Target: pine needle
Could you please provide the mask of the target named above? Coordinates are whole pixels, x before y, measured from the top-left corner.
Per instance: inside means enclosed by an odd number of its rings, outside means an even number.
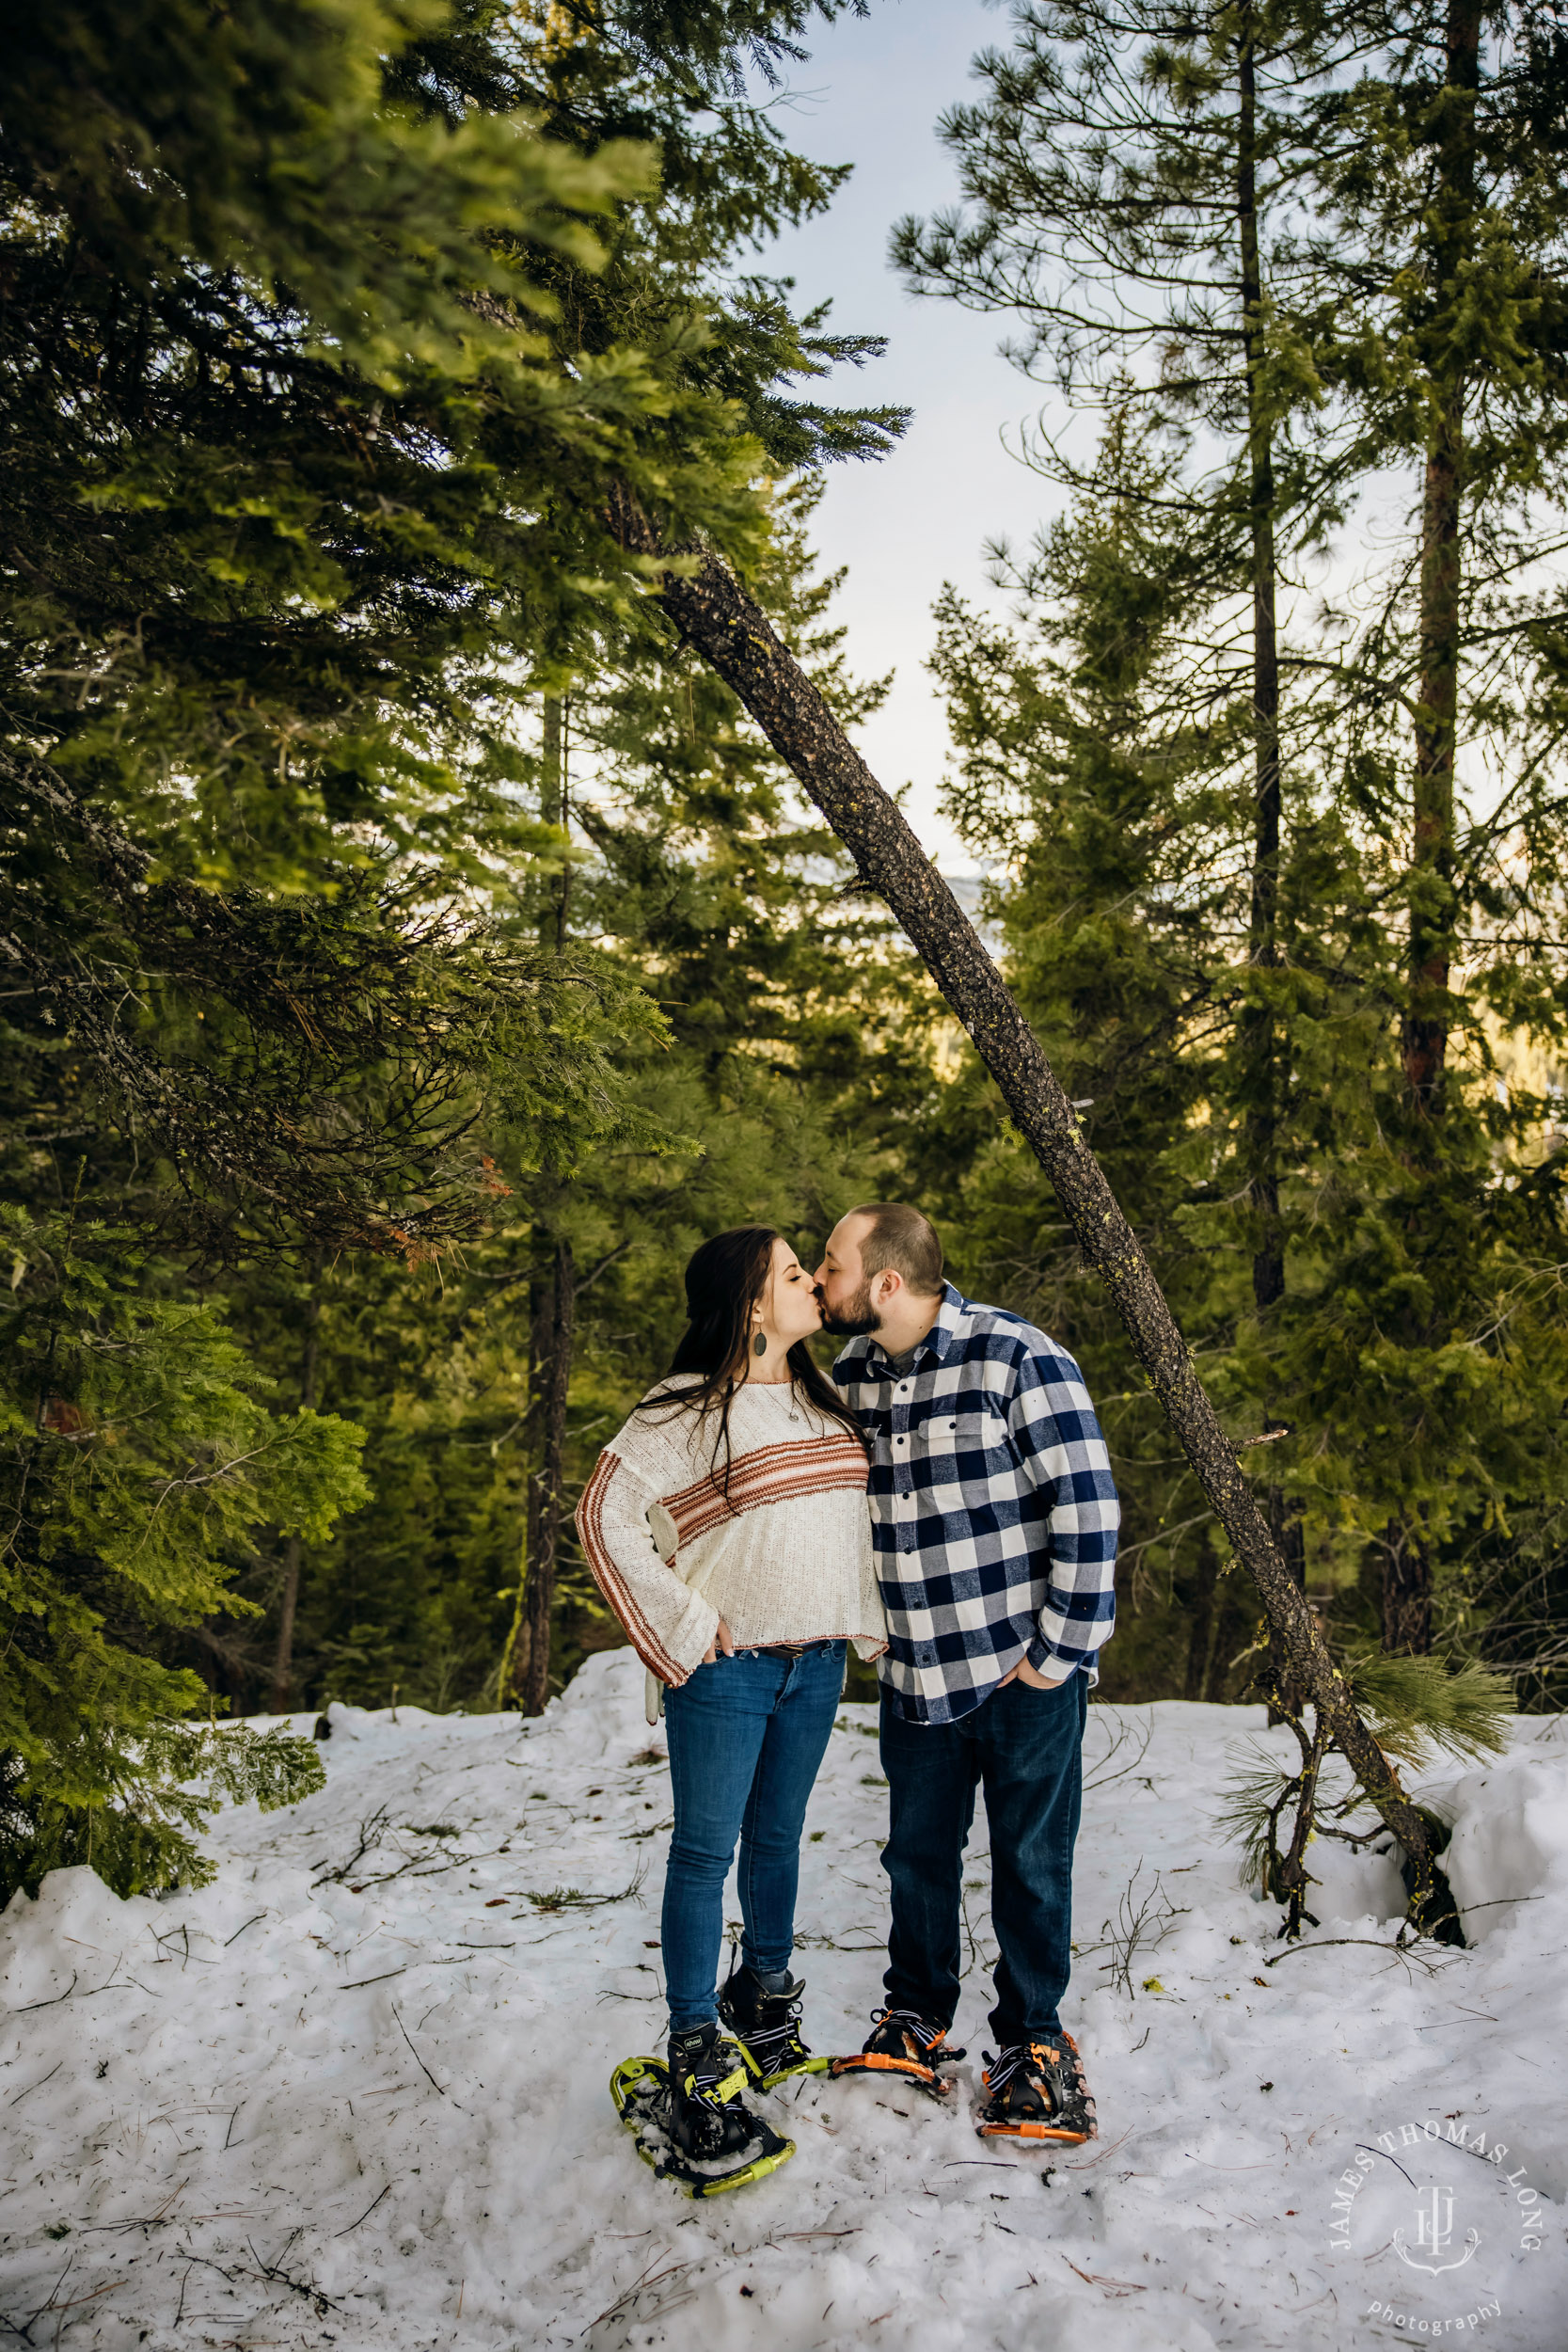
[[[1509,1721],[1516,1707],[1512,1684],[1506,1677],[1469,1660],[1454,1666],[1437,1656],[1391,1655],[1366,1648],[1347,1655],[1341,1667],[1356,1703],[1370,1722],[1381,1745],[1398,1762],[1417,1763],[1435,1748],[1469,1760],[1500,1752],[1507,1744]]]

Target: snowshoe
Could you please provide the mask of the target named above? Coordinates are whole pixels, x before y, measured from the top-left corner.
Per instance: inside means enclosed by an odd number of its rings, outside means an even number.
[[[1010,2046],[994,2058],[987,2052],[984,2082],[988,2095],[980,2110],[977,2136],[1078,2144],[1099,2137],[1096,2111],[1073,2038],[1064,2032],[1050,2040]]]
[[[610,2094],[621,2122],[632,2135],[639,2155],[659,2177],[671,2179],[691,2197],[708,2197],[758,2181],[795,2154],[795,2142],[782,2138],[742,2105],[737,2095],[748,2078],[740,2054],[711,2026],[692,2035],[672,2038],[669,2063],[646,2057],[624,2060],[611,2076]]]
[[[937,2099],[950,2098],[956,2086],[952,2078],[939,2074],[938,2067],[962,2059],[966,2051],[946,2045],[944,2029],[926,2021],[911,2010],[883,2008],[872,2012],[874,2030],[860,2053],[832,2058],[830,2070],[835,2078],[860,2072],[883,2072],[910,2079]]]
[[[791,2077],[827,2071],[831,2059],[812,2055],[798,2028],[803,1982],[793,1979],[779,1991],[769,1991],[748,1965],[734,1965],[721,1992],[718,2004],[721,2021],[734,2037],[760,2089],[768,2090]]]

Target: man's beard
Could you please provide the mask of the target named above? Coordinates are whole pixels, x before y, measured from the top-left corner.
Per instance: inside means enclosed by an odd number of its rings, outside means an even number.
[[[830,1309],[825,1299],[818,1295],[824,1329],[832,1335],[846,1337],[867,1335],[880,1329],[880,1319],[871,1304],[869,1279],[838,1310]]]

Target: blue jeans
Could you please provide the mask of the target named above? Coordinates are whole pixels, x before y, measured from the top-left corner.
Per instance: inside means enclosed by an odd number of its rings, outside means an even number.
[[[885,1687],[881,1698],[880,1754],[890,1790],[890,1836],[880,1859],[891,1882],[892,1920],[885,1984],[889,2007],[907,2008],[945,2028],[952,2024],[959,1997],[961,1860],[973,1820],[976,1787],[984,1787],[991,1849],[991,1918],[1000,1950],[990,2026],[1000,2047],[1055,2036],[1062,2031],[1058,2010],[1070,1970],[1071,1870],[1081,1806],[1081,1740],[1086,1714],[1088,1682],[1081,1670],[1049,1692],[1014,1680],[955,1723],[914,1724],[895,1713]]]
[[[791,1961],[800,1839],[806,1805],[827,1746],[843,1690],[846,1644],[838,1640],[815,1645],[796,1657],[766,1649],[741,1651],[695,1669],[686,1683],[666,1692],[664,1704],[675,1816],[662,1908],[661,1937],[672,2032],[683,2031],[717,2017],[716,1988],[723,1929],[723,1889],[738,1836],[740,1845],[739,1897],[743,1924],[742,1960],[761,1973],[785,1968]]]

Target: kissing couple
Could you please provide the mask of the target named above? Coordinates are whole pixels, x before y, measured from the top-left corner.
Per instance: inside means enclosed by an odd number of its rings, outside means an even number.
[[[670,2036],[658,2125],[678,2159],[706,2174],[778,2139],[744,2099],[801,2072],[884,2070],[952,2097],[950,2032],[960,1994],[960,1873],[978,1786],[984,1789],[991,1852],[991,1917],[998,1948],[980,2134],[1071,2144],[1096,2136],[1095,2106],[1059,2008],[1069,1976],[1071,1869],[1081,1803],[1081,1740],[1098,1653],[1113,1629],[1117,1503],[1105,1443],[1077,1364],[1020,1316],[969,1300],[945,1279],[939,1235],[918,1209],[882,1202],[851,1209],[835,1226],[815,1276],[771,1228],[740,1227],[705,1241],[685,1269],[688,1323],[670,1369],[602,1453],[576,1516],[592,1575],[649,1671],[650,1721],[665,1713],[674,1815],[660,1922]],[[847,1644],[878,1667],[890,1834],[880,1854],[892,1899],[884,2002],[858,2056],[814,2059],[800,2033],[802,1984],[791,1973],[802,1820],[842,1698]],[[720,1989],[723,1887],[739,1841],[739,1961]],[[847,1340],[828,1379],[808,1343],[822,1328]]]

